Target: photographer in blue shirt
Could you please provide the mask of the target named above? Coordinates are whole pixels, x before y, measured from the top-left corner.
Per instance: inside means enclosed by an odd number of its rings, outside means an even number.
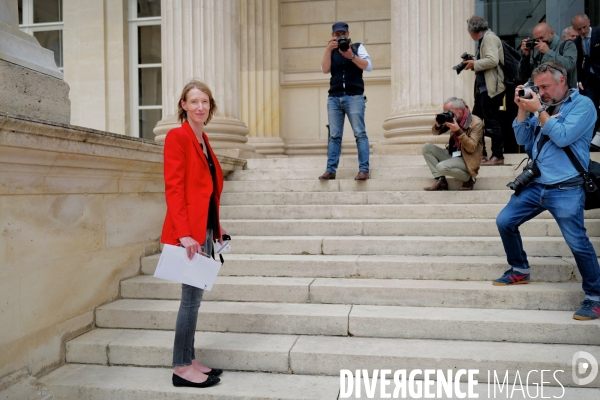
[[[524,172],[508,185],[515,191],[506,207],[499,214],[496,221],[510,267],[503,276],[493,281],[496,286],[530,283],[530,269],[519,231],[520,225],[547,210],[552,214],[574,256],[578,268],[582,276],[585,299],[580,308],[572,317],[579,320],[597,319],[600,315],[600,268],[595,251],[587,235],[584,225],[584,209],[585,195],[583,187],[583,179],[569,159],[563,148],[569,146],[580,163],[587,169],[590,156],[589,147],[596,118],[594,106],[590,99],[580,94],[577,89],[569,89],[566,82],[567,72],[561,64],[554,62],[541,64],[531,73],[535,86],[519,93],[523,86],[516,87],[514,100],[519,108],[513,127],[517,142],[522,145],[533,144],[532,155],[533,160],[525,167]],[[528,112],[534,113],[528,117]]]

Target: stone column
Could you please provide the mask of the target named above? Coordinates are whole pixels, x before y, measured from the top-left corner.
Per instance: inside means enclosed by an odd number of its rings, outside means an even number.
[[[154,129],[157,141],[162,142],[169,130],[180,125],[176,120],[177,104],[183,87],[192,78],[200,79],[210,87],[219,109],[205,129],[211,140],[211,144],[218,154],[240,158],[249,158],[256,154],[251,146],[247,145],[248,128],[240,119],[240,42],[239,1],[203,0],[161,0],[162,23],[162,46],[163,118]]]
[[[27,116],[33,118],[68,124],[70,120],[70,102],[68,97],[69,87],[63,80],[63,75],[56,65],[53,52],[40,46],[36,38],[20,30],[18,26],[18,0],[0,0],[0,112]]]
[[[474,72],[464,71],[458,76],[452,67],[461,61],[460,56],[464,51],[474,55],[475,43],[468,33],[466,20],[474,14],[474,0],[405,0],[391,2],[391,30],[392,108],[390,116],[383,123],[385,139],[374,145],[374,154],[421,154],[422,144],[426,142],[444,143],[448,140],[447,136],[432,136],[431,129],[435,114],[440,112],[445,99],[454,96],[464,99],[472,110],[473,104]]]
[[[241,6],[241,115],[249,130],[249,143],[255,148],[258,153],[269,156],[279,156],[284,154],[284,143],[280,136],[280,96],[279,73],[279,13],[278,0],[243,0]]]

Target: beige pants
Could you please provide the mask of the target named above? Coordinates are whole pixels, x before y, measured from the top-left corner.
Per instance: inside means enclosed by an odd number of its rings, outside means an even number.
[[[452,157],[449,155],[447,150],[430,143],[425,143],[422,148],[422,153],[434,177],[437,178],[443,176],[450,176],[466,183],[471,177],[467,167],[462,157]]]

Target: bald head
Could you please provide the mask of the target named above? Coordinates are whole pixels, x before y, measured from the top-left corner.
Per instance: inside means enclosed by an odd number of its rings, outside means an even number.
[[[552,43],[554,36],[554,32],[549,24],[544,22],[545,23],[540,23],[534,27],[533,32],[533,37],[550,44]]]
[[[580,36],[585,37],[589,34],[590,28],[590,22],[589,17],[585,14],[577,14],[572,20],[572,25],[575,30]]]

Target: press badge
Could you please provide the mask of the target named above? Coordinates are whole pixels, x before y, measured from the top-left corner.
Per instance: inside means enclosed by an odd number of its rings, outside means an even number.
[[[452,157],[461,157],[462,155],[462,153],[459,149],[458,151],[454,151],[452,154]]]

